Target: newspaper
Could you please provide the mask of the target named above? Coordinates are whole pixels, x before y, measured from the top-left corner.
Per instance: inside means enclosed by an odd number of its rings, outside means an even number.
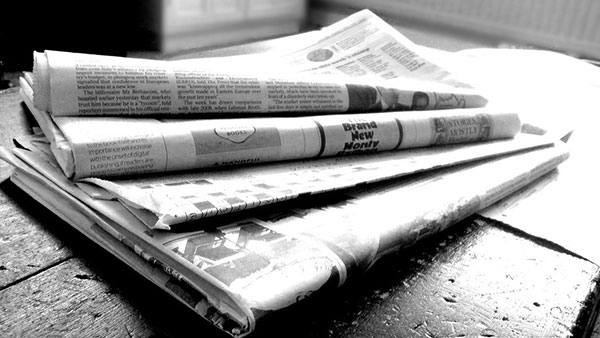
[[[520,131],[521,125],[518,114],[489,107],[466,109],[451,109],[414,112],[397,112],[286,117],[273,117],[225,119],[168,119],[113,117],[55,117],[34,107],[31,98],[33,92],[28,81],[21,79],[23,99],[51,142],[54,153],[65,174],[73,179],[168,172],[191,169],[253,164],[298,159],[315,159],[325,157],[354,155],[446,144],[465,143],[513,137]]]
[[[243,336],[253,331],[264,316],[298,302],[324,287],[340,286],[357,274],[364,272],[385,255],[414,244],[423,238],[440,231],[518,190],[553,169],[569,156],[564,146],[556,145],[478,162],[471,162],[380,184],[367,185],[317,198],[306,198],[286,207],[262,208],[250,214],[240,214],[236,217],[218,218],[203,226],[192,222],[173,232],[150,230],[121,204],[113,200],[94,199],[66,177],[52,160],[41,152],[33,152],[21,149],[0,150],[1,157],[18,168],[14,177],[36,197],[48,203],[55,199],[69,198],[80,202],[76,210],[86,213],[107,231],[153,265],[160,268],[197,293],[197,297],[188,300],[199,314],[232,336]],[[34,185],[18,177],[25,177],[42,184]]]
[[[379,182],[425,171],[551,145],[553,141],[549,138],[535,135],[519,134],[516,138],[488,142],[409,150],[401,152],[389,152],[365,156],[360,155],[314,160],[298,161],[234,168],[224,171],[218,169],[177,173],[109,179],[89,178],[78,180],[77,185],[95,199],[119,199],[150,228],[170,230],[173,225],[238,212],[308,196]],[[52,158],[52,153],[45,139],[32,141],[27,138],[18,138],[17,142],[27,149],[39,151]]]
[[[55,116],[76,115],[131,115],[233,113],[294,113],[317,114],[375,111],[391,111],[480,107],[488,101],[473,88],[419,54],[416,46],[369,10],[363,10],[320,31],[302,44],[272,53],[245,56],[164,61],[63,52],[48,50],[42,53],[34,52],[34,104],[37,109],[49,112]]]

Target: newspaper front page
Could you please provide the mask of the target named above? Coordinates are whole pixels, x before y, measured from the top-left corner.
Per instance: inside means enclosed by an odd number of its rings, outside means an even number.
[[[336,156],[344,156],[459,143],[468,143],[513,137],[520,131],[521,123],[518,114],[488,107],[467,109],[452,109],[412,112],[397,112],[289,117],[275,117],[224,119],[169,119],[110,117],[54,117],[32,105],[32,92],[28,81],[21,79],[23,99],[50,140],[56,158],[67,176],[76,179],[88,177],[104,177],[169,172],[190,169],[243,165],[298,159],[313,159]]]
[[[37,109],[47,111],[55,116],[74,115],[139,115],[162,114],[250,113],[296,113],[317,114],[375,111],[391,111],[482,107],[488,101],[472,87],[456,79],[452,74],[421,56],[416,46],[368,10],[364,10],[320,31],[302,45],[276,53],[233,57],[165,61],[50,51],[34,54],[34,104]]]
[[[114,200],[95,199],[68,180],[45,153],[14,149],[12,155],[3,149],[1,158],[18,157],[22,162],[8,160],[21,168],[21,172],[45,182],[50,191],[47,200],[59,197],[56,191],[63,191],[85,204],[98,215],[110,220],[103,223],[108,232],[116,236],[147,261],[163,269],[199,292],[202,297],[195,311],[232,336],[243,336],[253,331],[264,315],[298,302],[327,285],[342,285],[356,274],[365,272],[383,256],[414,244],[426,237],[444,230],[449,226],[518,190],[557,166],[569,156],[563,145],[548,146],[485,161],[473,162],[412,176],[408,179],[388,181],[384,184],[372,184],[318,198],[313,197],[300,200],[291,208],[262,208],[251,214],[240,214],[238,218],[215,219],[200,229],[198,223],[190,223],[173,232],[151,230]]]

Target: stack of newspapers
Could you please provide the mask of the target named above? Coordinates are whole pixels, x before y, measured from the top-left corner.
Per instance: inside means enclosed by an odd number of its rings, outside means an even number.
[[[325,286],[340,286],[358,274],[366,272],[380,257],[410,246],[522,188],[563,162],[569,154],[549,137],[521,133],[520,115],[489,103],[485,95],[428,57],[428,50],[414,44],[366,9],[321,30],[279,40],[269,52],[223,57],[168,61],[124,58],[50,51],[34,54],[34,70],[21,78],[22,97],[44,133],[17,139],[17,148],[0,150],[0,156],[15,167],[11,180],[64,220],[210,322],[234,337],[251,333],[266,315],[300,301]]]

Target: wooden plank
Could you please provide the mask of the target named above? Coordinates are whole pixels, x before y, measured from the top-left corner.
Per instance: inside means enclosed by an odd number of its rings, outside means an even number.
[[[9,181],[0,182],[0,214],[3,218],[0,222],[0,289],[4,288],[23,279],[35,274],[72,256],[72,252],[61,238],[56,237],[56,232],[64,231],[67,226],[59,218],[41,206]]]
[[[172,337],[187,337],[190,332],[197,331],[212,337],[227,337],[160,289],[146,280],[110,254],[85,238],[74,238],[71,245],[81,247],[72,251],[86,250],[76,257],[70,258],[20,282],[0,290],[0,337]]]
[[[116,294],[104,283],[95,277],[94,272],[79,259],[71,259],[7,289],[2,292],[2,313],[11,313],[2,323],[0,335],[4,337],[12,336],[17,337],[76,336],[115,337],[149,337],[151,333],[150,325],[133,306]]]
[[[593,327],[592,332],[590,336],[590,338],[600,338],[600,316],[596,321],[594,326]]]
[[[57,217],[35,202],[27,195],[17,188],[7,179],[12,171],[12,167],[0,160],[0,214],[3,218],[0,222],[0,289],[33,275],[72,256],[70,249],[52,232],[58,230],[54,225],[63,223]],[[0,146],[13,147],[12,137],[30,134],[33,124],[24,108],[17,88],[0,91],[0,117],[2,121],[0,125]]]
[[[376,306],[371,306],[369,312],[359,318],[359,325],[350,327],[344,337],[362,337],[366,336],[387,337],[397,336],[452,337],[557,337],[582,336],[587,327],[591,326],[593,318],[583,318],[588,310],[593,311],[598,299],[598,286],[599,268],[588,261],[534,243],[529,237],[509,229],[496,227],[478,221],[472,225],[463,229],[457,240],[437,242],[446,247],[430,255],[416,255],[417,265],[408,279],[396,284],[385,283]]]

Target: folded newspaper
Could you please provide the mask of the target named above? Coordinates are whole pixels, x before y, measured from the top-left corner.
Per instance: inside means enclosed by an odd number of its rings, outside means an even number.
[[[294,113],[317,114],[375,111],[389,111],[481,107],[488,101],[473,88],[420,54],[418,47],[370,11],[364,10],[310,35],[310,39],[294,39],[294,44],[270,53],[229,57],[170,61],[141,59],[49,51],[34,54],[34,104],[37,109],[47,111],[56,116],[75,115],[124,115],[233,113]]]
[[[243,336],[251,332],[265,315],[293,304],[322,288],[342,285],[350,278],[365,271],[383,256],[411,245],[423,238],[440,231],[523,187],[554,168],[568,157],[568,152],[559,144],[550,144],[477,161],[473,161],[377,184],[371,184],[306,198],[274,208],[261,208],[252,213],[237,213],[225,218],[213,218],[202,223],[190,222],[173,231],[151,230],[125,205],[116,200],[92,198],[81,186],[66,178],[48,152],[34,146],[29,149],[0,150],[0,156],[16,167],[12,180],[50,209],[121,259],[222,330],[234,336]],[[133,251],[143,258],[144,262],[130,256]]]
[[[110,176],[167,172],[181,170],[297,159],[352,155],[444,144],[473,142],[512,137],[520,131],[521,125],[518,114],[490,108],[454,109],[408,112],[369,113],[346,115],[318,115],[303,117],[275,117],[223,119],[166,119],[110,117],[56,117],[36,108],[32,102],[31,76],[21,79],[22,96],[51,143],[54,154],[66,175],[73,178]]]

